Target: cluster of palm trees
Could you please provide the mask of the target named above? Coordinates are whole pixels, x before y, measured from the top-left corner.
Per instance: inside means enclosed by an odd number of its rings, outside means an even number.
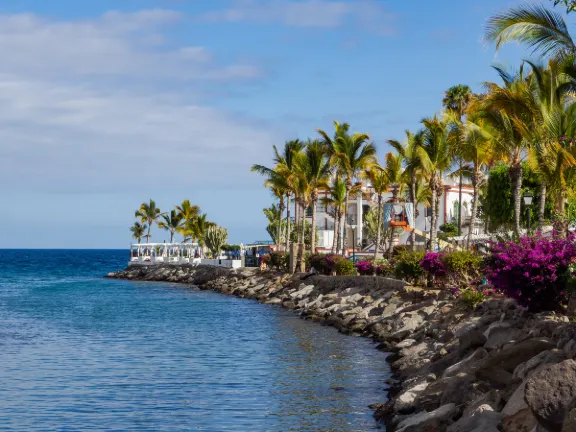
[[[326,191],[323,203],[329,205],[335,221],[333,252],[346,252],[347,204],[350,198],[362,192],[362,185],[368,181],[377,197],[378,229],[376,245],[380,245],[383,194],[392,190],[392,202],[403,200],[430,208],[431,222],[429,247],[434,249],[437,239],[439,207],[445,175],[458,178],[459,191],[458,231],[462,235],[462,183],[472,183],[473,196],[467,244],[469,248],[478,212],[480,194],[484,192],[488,171],[498,162],[509,165],[514,211],[513,229],[517,235],[521,234],[522,163],[528,160],[540,179],[540,201],[538,205],[538,224],[540,231],[545,223],[544,212],[546,201],[554,203],[556,222],[561,230],[566,230],[566,206],[576,180],[576,46],[561,15],[544,7],[528,5],[510,10],[489,19],[486,30],[486,40],[499,46],[515,40],[533,47],[541,56],[538,61],[523,61],[516,73],[499,66],[494,67],[501,79],[501,83],[485,82],[483,92],[474,94],[468,86],[460,85],[451,88],[445,93],[443,113],[422,119],[420,131],[406,133],[404,142],[393,140],[386,141],[395,150],[385,155],[383,165],[378,162],[375,147],[366,133],[351,133],[349,124],[335,122],[333,134],[317,129],[319,137],[315,139],[287,141],[281,150],[274,146],[274,166],[253,165],[252,170],[266,177],[265,184],[278,201],[276,242],[284,241],[287,251],[290,243],[291,201],[294,201],[294,221],[300,228],[296,243],[302,244],[305,210],[311,208],[313,230],[316,230],[316,209],[321,191]],[[314,234],[310,251],[315,252]],[[415,233],[411,234],[411,244],[415,245]],[[286,224],[281,222],[286,210]]]
[[[207,215],[202,213],[200,207],[196,205],[192,205],[189,200],[185,200],[173,209],[168,212],[162,212],[154,200],[150,199],[148,203],[143,202],[135,213],[135,217],[138,219],[130,229],[132,236],[139,244],[143,238],[150,242],[151,234],[151,228],[155,223],[160,228],[166,230],[170,235],[170,243],[172,243],[176,233],[181,234],[183,243],[190,241],[194,243],[197,241],[200,246],[204,246],[205,236],[208,228],[217,225],[207,220]]]

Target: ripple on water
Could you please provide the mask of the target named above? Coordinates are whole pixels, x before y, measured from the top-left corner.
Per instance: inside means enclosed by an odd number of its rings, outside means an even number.
[[[123,266],[126,256],[125,251],[0,251],[0,265],[6,273],[0,282],[0,429],[8,431],[90,431],[191,431],[368,431],[376,428],[367,405],[384,399],[384,381],[390,372],[384,358],[367,340],[340,335],[332,329],[301,320],[286,311],[249,301],[167,284],[134,283],[103,279],[99,276]]]

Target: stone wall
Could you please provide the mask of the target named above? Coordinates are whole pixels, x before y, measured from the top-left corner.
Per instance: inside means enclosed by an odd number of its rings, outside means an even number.
[[[393,353],[388,357],[395,379],[390,384],[389,401],[372,405],[377,419],[386,423],[389,431],[414,432],[424,431],[485,432],[576,431],[576,329],[576,325],[565,316],[548,313],[531,315],[512,300],[504,298],[491,298],[473,311],[444,291],[411,287],[400,281],[377,277],[330,277],[299,274],[292,276],[274,272],[245,269],[232,270],[207,266],[162,266],[127,270],[107,275],[114,278],[187,283],[226,294],[255,299],[267,304],[282,306],[296,311],[304,318],[334,326],[344,333],[366,336],[380,342],[379,349]]]

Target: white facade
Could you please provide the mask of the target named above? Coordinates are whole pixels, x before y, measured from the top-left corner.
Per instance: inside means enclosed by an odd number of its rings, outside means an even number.
[[[358,228],[358,221],[363,221],[365,211],[377,205],[377,197],[370,185],[363,186],[361,196],[351,198],[348,203],[347,218],[347,248],[351,250],[353,246],[353,232],[350,225],[356,225],[355,249],[358,251],[364,249],[368,246],[363,240],[362,228]],[[459,190],[457,182],[447,178],[443,180],[444,187],[440,199],[438,227],[446,223],[453,222],[457,223]],[[318,251],[327,252],[331,250],[334,239],[334,220],[325,205],[321,204],[321,198],[317,207],[316,222],[318,233]],[[469,185],[463,185],[462,192],[463,234],[468,234],[468,223],[471,213],[473,194],[473,188]],[[417,209],[414,228],[423,232],[430,232],[430,210],[421,205]],[[407,244],[410,236],[409,232],[404,232],[400,237],[400,244]],[[383,202],[390,200],[393,192],[389,191],[383,195]],[[424,244],[424,238],[417,238],[417,242]],[[474,234],[480,234],[477,228],[473,230]],[[311,223],[311,215],[306,217]]]

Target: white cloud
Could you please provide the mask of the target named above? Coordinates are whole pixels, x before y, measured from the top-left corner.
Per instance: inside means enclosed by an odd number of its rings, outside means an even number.
[[[0,174],[0,190],[22,190],[95,192],[103,190],[161,190],[168,187],[189,188],[230,183],[231,176],[236,184],[250,177],[249,166],[259,152],[268,150],[273,139],[271,133],[248,119],[239,120],[231,114],[202,105],[192,89],[217,82],[220,87],[231,81],[260,77],[261,73],[254,65],[222,62],[202,46],[177,46],[166,41],[164,27],[178,24],[184,17],[172,11],[153,10],[129,14],[110,12],[94,20],[74,21],[54,21],[31,15],[0,15]]]
[[[191,46],[172,48],[165,42],[162,32],[164,28],[175,24],[184,17],[176,12],[161,10],[150,10],[130,14],[117,12],[110,12],[95,20],[77,21],[50,21],[31,14],[11,15],[0,15],[0,68],[0,72],[15,72],[44,77],[49,76],[118,76],[184,79],[210,78],[212,70],[209,63],[212,57],[203,47]],[[252,75],[258,75],[257,68],[251,68]],[[234,78],[229,73],[222,78]],[[245,71],[240,77],[246,77]]]
[[[237,22],[244,21],[266,23],[280,23],[288,26],[301,27],[314,27],[329,28],[342,26],[349,20],[360,28],[379,34],[386,35],[394,33],[393,24],[395,20],[395,16],[387,11],[384,7],[375,0],[343,0],[339,1],[329,0],[236,0],[233,7],[224,10],[207,12],[202,18],[207,21],[214,22]]]

